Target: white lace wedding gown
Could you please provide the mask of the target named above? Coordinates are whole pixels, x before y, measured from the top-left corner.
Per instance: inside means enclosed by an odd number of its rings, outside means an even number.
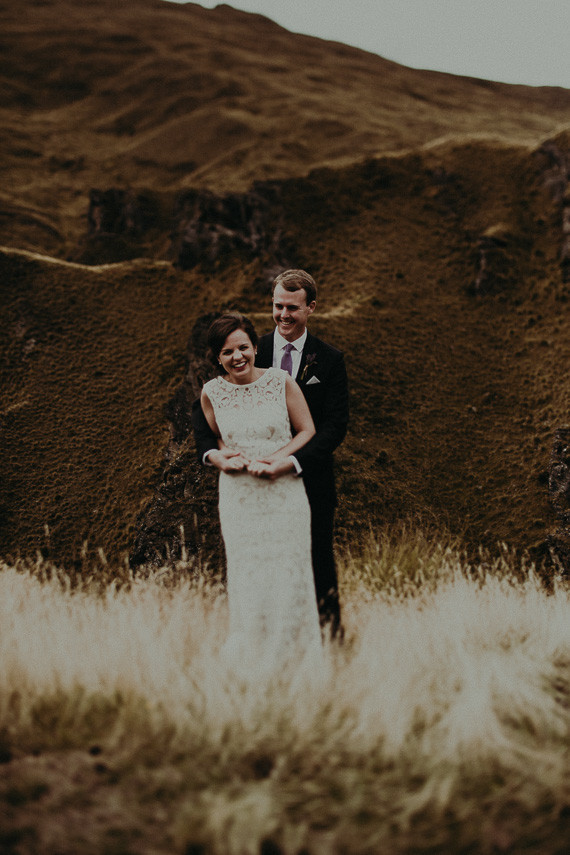
[[[293,474],[283,476],[272,482],[243,472],[229,474],[221,471],[219,481],[219,511],[227,561],[227,584],[230,626],[226,650],[246,667],[273,671],[320,654],[322,648],[311,558],[310,510],[302,479]],[[213,406],[216,420],[224,443],[230,448],[240,450],[248,459],[261,458],[285,446],[292,437],[285,396],[286,372],[270,367],[256,382],[238,386],[220,376],[208,382],[204,388]]]

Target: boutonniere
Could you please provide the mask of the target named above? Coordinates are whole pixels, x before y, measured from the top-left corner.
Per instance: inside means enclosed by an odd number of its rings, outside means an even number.
[[[307,354],[305,365],[302,372],[300,377],[300,381],[303,382],[305,379],[308,369],[317,365],[316,354]]]

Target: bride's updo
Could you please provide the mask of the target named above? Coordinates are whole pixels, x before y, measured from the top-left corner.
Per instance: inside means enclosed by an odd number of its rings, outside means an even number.
[[[219,367],[219,355],[229,335],[239,329],[243,330],[249,338],[254,348],[256,347],[258,340],[258,336],[252,323],[249,319],[237,311],[231,311],[223,314],[212,322],[208,330],[207,337],[208,350],[207,351],[207,358],[217,367]]]

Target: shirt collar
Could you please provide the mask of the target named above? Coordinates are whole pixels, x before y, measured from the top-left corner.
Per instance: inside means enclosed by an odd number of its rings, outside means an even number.
[[[280,334],[276,328],[275,333],[275,345],[277,350],[281,350],[288,344],[292,344],[293,348],[301,353],[304,347],[307,337],[308,332],[307,328],[302,335],[297,339],[293,342],[289,342],[284,338]]]

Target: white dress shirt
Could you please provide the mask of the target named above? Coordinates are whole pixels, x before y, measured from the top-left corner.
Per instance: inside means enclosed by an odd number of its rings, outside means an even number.
[[[289,342],[279,334],[276,328],[274,332],[273,367],[281,368],[281,361],[287,344],[294,345],[290,352],[292,360],[292,377],[295,379],[299,370],[302,356],[302,352],[307,338],[307,330],[297,339],[293,342]],[[289,459],[293,464],[297,475],[301,475],[302,469],[295,456],[291,455]]]
[[[282,358],[284,354],[284,350],[287,344],[291,344],[293,347],[291,351],[292,363],[292,378],[296,378],[301,362],[303,348],[307,338],[307,329],[296,341],[289,342],[279,334],[276,328],[274,335],[273,367],[280,368]]]

